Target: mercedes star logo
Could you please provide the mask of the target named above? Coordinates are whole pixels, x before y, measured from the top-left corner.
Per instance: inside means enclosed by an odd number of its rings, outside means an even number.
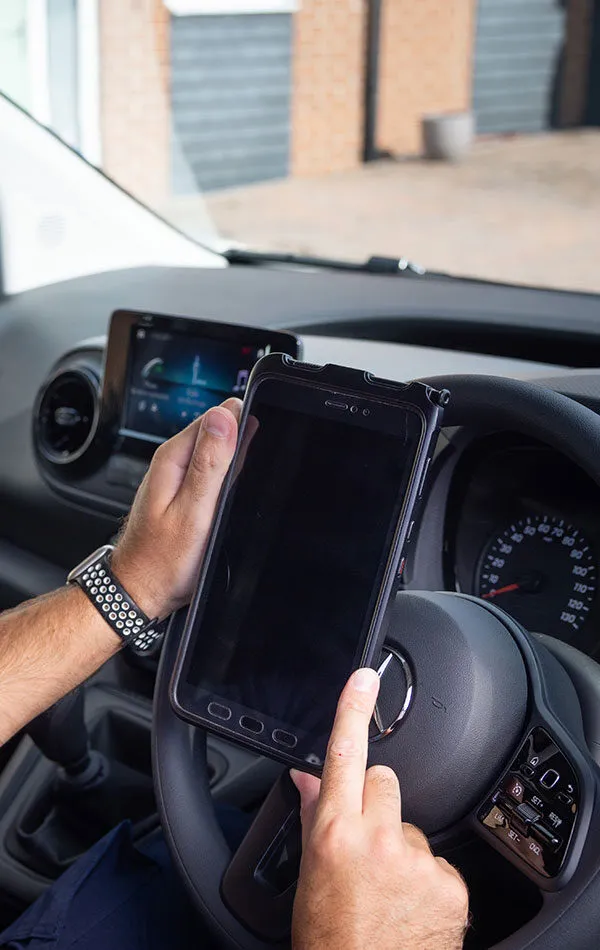
[[[405,683],[403,703],[396,717],[388,725],[382,720],[380,704],[376,704],[373,717],[373,728],[371,732],[371,741],[378,741],[389,736],[406,716],[412,702],[414,688],[412,671],[407,660],[397,649],[386,646],[383,651],[384,658],[377,671],[382,682],[387,671],[395,664],[399,666]]]

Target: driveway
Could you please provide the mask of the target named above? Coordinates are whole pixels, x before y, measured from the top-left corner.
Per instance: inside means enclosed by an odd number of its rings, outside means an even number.
[[[208,208],[221,234],[254,247],[362,260],[373,254],[408,257],[433,269],[493,279],[600,292],[600,130],[580,130],[571,132],[478,141],[469,159],[458,165],[412,160],[385,160],[350,172],[309,179],[291,179],[205,195]]]

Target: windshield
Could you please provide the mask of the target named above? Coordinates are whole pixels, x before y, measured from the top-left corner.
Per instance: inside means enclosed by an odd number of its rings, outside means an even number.
[[[435,271],[548,287],[600,292],[600,4],[550,0],[189,0],[0,0],[0,90],[130,194],[196,242],[222,249],[228,245],[360,261],[373,255],[405,257]],[[6,117],[0,123],[0,154],[13,141]],[[9,215],[8,186],[4,180],[3,213]],[[177,248],[171,246],[164,262],[177,260]],[[153,260],[161,255],[158,237],[153,243]],[[53,167],[53,184],[61,174],[58,158]],[[35,147],[39,168],[47,155]],[[111,210],[113,224],[124,211]],[[73,174],[65,165],[66,186]]]

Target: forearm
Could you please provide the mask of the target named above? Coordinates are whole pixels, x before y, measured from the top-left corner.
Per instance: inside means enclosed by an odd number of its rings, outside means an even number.
[[[147,616],[163,618],[189,601],[223,481],[234,454],[241,403],[234,398],[211,410],[158,449],[137,495],[121,539],[111,560],[111,568],[132,599]],[[72,585],[0,615],[0,746],[32,719],[86,679],[120,649],[121,641],[79,587]]]
[[[78,586],[69,586],[24,604],[0,616],[0,744],[5,742],[33,718],[86,679],[120,649],[121,642]]]

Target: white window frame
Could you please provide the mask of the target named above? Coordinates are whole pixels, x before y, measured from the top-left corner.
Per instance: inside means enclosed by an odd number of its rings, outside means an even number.
[[[100,70],[99,0],[77,0],[78,87],[77,92],[79,131],[80,138],[79,147],[82,155],[94,165],[100,166],[102,159]]]
[[[203,15],[231,15],[277,13],[292,13],[298,10],[300,5],[300,0],[164,0],[165,6],[174,16]]]
[[[102,152],[101,135],[99,11],[99,0],[76,0],[78,79],[76,93],[79,130],[79,140],[78,149],[85,158],[97,166],[101,164]],[[41,123],[52,129],[50,97],[48,42],[48,0],[27,0],[27,52],[31,105],[31,114]]]
[[[30,107],[31,113],[35,119],[44,125],[49,126],[51,119],[50,99],[48,77],[48,39],[47,0],[27,0],[26,11],[27,21],[26,25],[27,45],[27,65],[29,77],[30,97]]]

